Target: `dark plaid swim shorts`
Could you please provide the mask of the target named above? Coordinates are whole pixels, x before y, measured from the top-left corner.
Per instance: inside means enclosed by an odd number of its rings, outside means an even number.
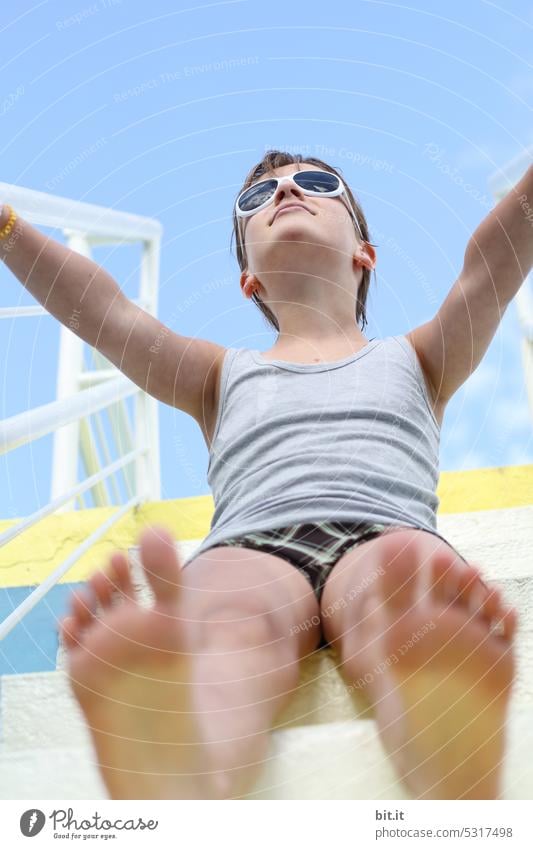
[[[289,562],[305,575],[313,588],[319,604],[327,578],[341,556],[359,544],[387,532],[406,529],[410,526],[394,526],[368,522],[350,523],[336,521],[327,522],[296,524],[226,539],[217,543],[213,547],[226,546],[250,548],[281,557]],[[327,642],[323,639],[318,648],[328,646]]]
[[[314,589],[318,602],[320,600],[326,579],[336,563],[345,552],[362,541],[385,531],[385,526],[378,524],[352,525],[339,522],[322,522],[299,524],[252,533],[242,536],[230,538],[216,545],[251,548],[275,555],[287,560],[307,577]]]

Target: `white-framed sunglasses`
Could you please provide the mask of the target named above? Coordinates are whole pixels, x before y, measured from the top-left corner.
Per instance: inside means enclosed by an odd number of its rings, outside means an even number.
[[[364,237],[343,182],[337,175],[330,172],[316,169],[300,171],[281,177],[273,177],[255,183],[240,193],[235,202],[235,211],[238,218],[247,218],[259,212],[273,202],[278,186],[284,182],[294,182],[302,191],[304,195],[328,197],[336,197],[343,194],[349,208],[362,240],[364,241]]]

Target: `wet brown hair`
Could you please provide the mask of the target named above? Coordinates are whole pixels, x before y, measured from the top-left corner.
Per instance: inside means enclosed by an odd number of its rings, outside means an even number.
[[[375,247],[370,241],[370,235],[368,225],[362,209],[345,180],[340,169],[336,169],[320,159],[276,150],[268,150],[262,160],[251,169],[236,197],[258,179],[280,167],[291,164],[311,164],[335,174],[342,179],[356,215],[365,242]],[[366,314],[366,302],[370,284],[371,270],[363,266],[363,273],[357,296],[355,316],[356,323],[361,322],[361,331],[367,323]],[[233,212],[233,230],[230,245],[230,252],[234,236],[236,240],[237,261],[242,272],[248,267],[245,248],[238,225],[238,219],[234,207]],[[279,332],[279,326],[276,317],[270,308],[254,293],[252,298],[266,319],[268,324]],[[355,225],[353,225],[359,241],[361,237]]]

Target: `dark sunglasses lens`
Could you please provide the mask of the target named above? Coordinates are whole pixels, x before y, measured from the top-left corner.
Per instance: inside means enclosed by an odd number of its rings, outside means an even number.
[[[330,192],[336,190],[339,186],[339,180],[336,175],[328,172],[315,171],[307,170],[308,171],[297,172],[294,176],[295,181],[302,189],[306,189],[317,192]]]
[[[275,180],[266,180],[250,187],[239,199],[239,208],[245,212],[250,211],[256,208],[272,197],[275,191],[277,185]]]

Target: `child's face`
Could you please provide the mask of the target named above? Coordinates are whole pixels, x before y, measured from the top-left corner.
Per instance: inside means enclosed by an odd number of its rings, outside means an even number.
[[[296,183],[284,182],[278,186],[272,202],[254,215],[241,220],[241,232],[245,245],[248,268],[240,278],[245,295],[250,296],[248,288],[253,289],[253,283],[248,275],[256,276],[268,286],[268,275],[286,275],[292,272],[302,275],[325,276],[330,279],[345,278],[347,273],[354,273],[353,258],[357,253],[367,258],[364,249],[365,243],[359,240],[346,200],[341,195],[333,198],[306,195]],[[256,182],[271,176],[284,176],[303,170],[316,170],[316,166],[306,163],[284,165],[270,174],[264,174]],[[300,204],[304,208],[295,209],[277,214],[281,207],[292,203]]]
[[[349,243],[355,246],[357,242],[354,225],[345,200],[342,195],[334,198],[324,198],[306,195],[296,183],[284,183],[278,187],[271,203],[262,210],[247,219],[241,219],[241,231],[244,235],[244,239],[247,255],[257,247],[255,243],[266,240],[270,243],[290,239],[292,234],[321,234],[324,245],[335,243],[335,238],[341,230],[344,238],[348,238]],[[256,182],[264,180],[271,176],[286,176],[304,170],[317,170],[316,166],[306,163],[285,165],[270,173],[263,174]],[[307,210],[297,210],[276,215],[279,208],[290,203],[302,204]]]

